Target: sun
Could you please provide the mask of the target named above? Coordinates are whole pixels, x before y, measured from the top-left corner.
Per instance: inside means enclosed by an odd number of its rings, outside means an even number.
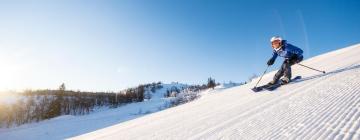
[[[22,76],[21,72],[22,67],[19,65],[10,61],[7,61],[7,59],[0,58],[0,91],[9,90],[15,90],[18,88],[21,76]]]

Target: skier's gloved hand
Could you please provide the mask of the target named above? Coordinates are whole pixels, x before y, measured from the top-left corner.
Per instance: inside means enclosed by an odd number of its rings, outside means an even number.
[[[291,64],[289,63],[291,63],[291,59],[289,58],[285,58],[285,63]]]
[[[274,59],[270,59],[269,61],[268,59],[267,65],[270,66],[274,64],[275,60]]]
[[[292,62],[296,62],[297,59],[298,61],[298,56],[294,55],[288,59],[290,60],[288,61]]]
[[[287,58],[287,63],[291,64],[295,64],[301,62],[303,58],[303,56],[299,55],[301,56],[297,56],[295,55],[293,56],[288,59]]]
[[[303,59],[303,56],[301,55],[297,57],[296,63],[300,63]]]

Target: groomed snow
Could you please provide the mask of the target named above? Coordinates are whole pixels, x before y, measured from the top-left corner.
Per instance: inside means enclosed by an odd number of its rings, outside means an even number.
[[[189,103],[118,124],[89,133],[74,137],[69,139],[112,139],[132,140],[157,139],[161,140],[168,139],[177,139],[182,140],[187,139],[360,139],[360,44],[352,46],[305,60],[302,64],[318,68],[327,71],[326,75],[302,67],[297,65],[293,66],[293,76],[300,75],[304,78],[301,81],[281,87],[274,91],[266,91],[255,93],[250,90],[255,84],[257,79],[248,84],[228,89],[221,90],[215,94],[208,94],[197,100]],[[266,74],[260,84],[264,84],[270,81],[275,71]],[[90,126],[92,122],[88,122]]]

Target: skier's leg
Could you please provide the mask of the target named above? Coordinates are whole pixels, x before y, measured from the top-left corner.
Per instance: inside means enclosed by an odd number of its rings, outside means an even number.
[[[291,78],[291,74],[292,76],[291,71],[291,63],[287,62],[285,62],[285,64],[284,68],[285,66],[284,71],[284,78],[285,82],[289,82]]]
[[[284,65],[285,63],[284,68],[284,77],[281,79],[282,83],[286,83],[285,84],[290,82],[292,75],[291,66],[302,61],[303,59],[303,57],[301,56],[299,57],[298,57],[295,59],[290,60],[286,61],[285,59]]]
[[[285,63],[284,76],[288,82],[289,81],[290,81],[292,75],[291,66],[302,61],[303,60],[303,56],[299,56],[301,57],[298,57],[295,59],[288,61],[283,62]]]
[[[273,79],[272,84],[277,83],[278,80],[284,75],[285,65],[286,62],[284,61],[282,65],[281,66],[281,67],[275,75]]]

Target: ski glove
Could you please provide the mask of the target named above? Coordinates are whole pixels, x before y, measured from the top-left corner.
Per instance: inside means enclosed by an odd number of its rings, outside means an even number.
[[[274,64],[275,60],[271,58],[267,63],[268,66],[270,66]]]
[[[293,56],[290,58],[286,59],[286,62],[290,64],[295,64],[301,62],[303,60],[303,56],[295,56],[297,55]]]

